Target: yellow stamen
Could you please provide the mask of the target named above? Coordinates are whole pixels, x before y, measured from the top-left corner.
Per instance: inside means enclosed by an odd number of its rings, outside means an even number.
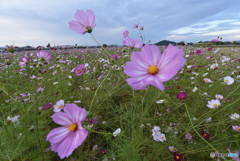
[[[61,105],[57,107],[60,109],[63,109],[64,105]]]
[[[178,156],[176,156],[176,159],[179,160],[181,158]]]
[[[75,131],[76,131],[78,127],[77,123],[73,123],[69,126],[68,127],[69,130],[74,132]]]
[[[148,73],[152,75],[153,75],[157,74],[159,70],[157,66],[156,65],[152,65],[148,67]]]
[[[213,104],[213,105],[216,109],[218,106],[218,104]]]

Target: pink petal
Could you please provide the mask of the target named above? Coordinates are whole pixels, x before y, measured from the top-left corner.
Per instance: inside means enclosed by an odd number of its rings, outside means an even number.
[[[61,159],[62,159],[71,155],[73,151],[81,145],[86,138],[88,134],[88,131],[84,130],[86,129],[83,129],[79,130],[77,132],[73,132],[69,133],[69,135],[61,142],[57,148],[58,155],[59,155]]]
[[[143,76],[147,74],[147,69],[144,68],[135,63],[131,62],[127,62],[125,66],[124,67],[124,73],[128,75],[128,76],[135,77]]]
[[[55,123],[59,124],[60,125],[65,126],[69,125],[73,123],[70,118],[66,113],[61,112],[58,112],[54,113],[51,117]]]
[[[69,22],[69,27],[73,30],[81,34],[84,34],[86,31],[85,27],[78,22],[73,20]]]
[[[70,131],[65,127],[58,127],[60,128],[56,128],[52,130],[51,130],[47,136],[47,140],[52,144],[55,144],[60,142],[68,135]]]
[[[93,29],[96,25],[95,24],[95,16],[92,10],[87,10],[86,12],[88,16],[88,21],[89,27],[90,25]]]
[[[87,12],[86,12],[82,10],[77,10],[74,16],[77,21],[78,22],[82,25],[84,26],[82,27],[86,27],[90,25],[88,20],[88,16]]]
[[[79,107],[75,104],[66,104],[64,108],[64,112],[66,112],[66,113],[69,117],[70,119],[71,117],[72,122],[81,122],[85,120],[87,115],[87,113],[85,109]]]

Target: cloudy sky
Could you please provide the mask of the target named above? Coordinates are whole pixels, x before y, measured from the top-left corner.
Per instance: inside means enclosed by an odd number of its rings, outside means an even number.
[[[68,22],[73,19],[73,15],[77,9],[89,9],[93,10],[96,16],[96,27],[93,32],[97,39],[103,43],[112,44],[121,44],[122,40],[122,33],[125,29],[130,31],[130,37],[138,38],[138,33],[133,28],[133,24],[140,24],[144,26],[144,33],[146,40],[151,40],[153,43],[163,39],[178,41],[190,41],[211,40],[218,36],[222,36],[224,41],[233,40],[240,40],[240,0],[147,0],[59,0],[0,0],[0,46],[11,45],[16,45],[20,46],[27,45],[45,45],[49,42],[56,45],[70,45],[76,43],[82,45],[94,45],[94,42],[89,35],[80,35],[69,29]]]

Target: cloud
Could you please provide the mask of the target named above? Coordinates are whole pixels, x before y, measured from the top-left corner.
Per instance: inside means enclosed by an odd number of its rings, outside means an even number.
[[[80,35],[70,30],[67,24],[73,17],[76,9],[91,9],[95,12],[97,25],[94,31],[95,36],[104,43],[113,44],[122,44],[122,32],[128,28],[132,37],[137,37],[138,33],[132,28],[133,24],[138,23],[144,26],[145,29],[144,34],[147,39],[155,42],[164,39],[195,41],[208,38],[213,37],[215,33],[224,33],[225,37],[235,39],[239,38],[229,31],[239,28],[239,20],[240,16],[239,12],[240,1],[237,0],[233,3],[229,3],[229,0],[181,0],[181,4],[178,0],[150,0],[147,2],[144,0],[121,0],[117,1],[107,0],[60,0],[43,0],[39,1],[27,0],[0,0],[0,47],[7,44],[24,45],[31,45],[46,44],[49,42],[53,44],[75,44],[92,45],[96,43],[87,35]]]

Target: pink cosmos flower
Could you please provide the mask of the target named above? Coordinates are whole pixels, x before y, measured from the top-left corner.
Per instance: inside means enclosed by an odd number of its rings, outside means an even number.
[[[212,42],[216,43],[221,41],[218,39],[214,39],[213,38]]]
[[[81,76],[85,71],[85,64],[79,64],[78,66],[74,68],[74,72],[76,76]]]
[[[89,132],[82,127],[82,123],[86,118],[87,113],[85,109],[79,107],[75,104],[66,104],[64,108],[64,112],[57,112],[50,117],[52,118],[54,122],[62,126],[51,130],[47,136],[47,140],[51,143],[51,150],[55,152],[57,152],[61,159],[62,159],[71,155],[73,151],[77,148],[83,143],[86,138]]]
[[[83,34],[87,33],[91,33],[94,27],[96,26],[95,21],[95,16],[93,12],[94,11],[89,10],[85,11],[81,10],[77,10],[74,16],[74,18],[77,20],[73,20],[69,22],[69,26],[70,28],[78,33]]]
[[[231,127],[233,128],[232,129],[237,132],[240,132],[240,126],[236,125]]]
[[[129,35],[129,30],[128,32],[127,30],[123,32],[124,39],[125,37],[126,39]]]
[[[144,45],[143,44],[141,40],[137,39],[132,39],[128,37],[127,37],[123,40],[123,44],[129,47],[140,48]]]
[[[22,68],[26,67],[26,63],[24,62],[19,62],[19,66]]]
[[[114,60],[116,60],[120,58],[120,56],[116,54],[112,54],[114,55],[111,55],[111,58]]]
[[[170,44],[161,55],[159,48],[155,45],[146,45],[142,48],[140,52],[133,52],[131,57],[131,61],[126,63],[124,67],[124,73],[131,77],[127,79],[128,84],[134,88],[134,89],[139,90],[145,89],[148,85],[152,85],[161,90],[164,90],[164,87],[163,82],[165,82],[173,78],[182,67],[184,66],[185,62],[184,54],[183,50],[176,47]]]
[[[26,63],[29,62],[29,58],[28,57],[24,57],[23,56],[22,61]]]
[[[40,58],[44,59],[49,65],[52,58],[52,56],[49,52],[45,51],[41,50],[43,51],[39,51],[37,54],[37,57]]]

